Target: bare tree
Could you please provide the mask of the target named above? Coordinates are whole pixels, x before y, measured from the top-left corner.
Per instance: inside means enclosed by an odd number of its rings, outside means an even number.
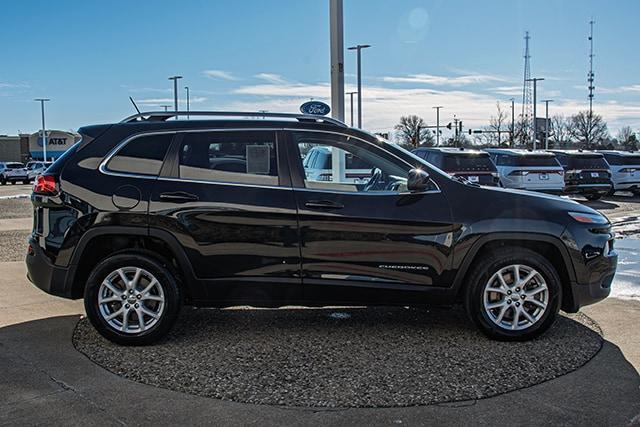
[[[570,130],[571,126],[569,119],[562,115],[555,115],[550,119],[551,123],[551,129],[550,138],[556,148],[560,148],[569,144],[571,140],[571,134]]]
[[[488,127],[489,132],[486,139],[487,143],[497,143],[498,146],[501,145],[501,134],[505,133],[509,130],[508,117],[507,113],[503,110],[499,101],[495,104],[497,109],[496,115],[490,118],[490,123]]]
[[[416,148],[421,145],[426,146],[430,146],[434,145],[434,137],[432,132],[426,128],[427,124],[423,119],[416,115],[410,115],[408,116],[402,116],[399,123],[395,127],[400,145],[412,148]]]
[[[608,138],[609,134],[606,122],[603,120],[602,116],[585,111],[581,111],[570,118],[570,135],[579,142],[585,144],[588,148],[599,144],[604,140]]]
[[[618,131],[617,136],[618,142],[622,145],[626,145],[634,134],[635,134],[630,126],[624,126]]]

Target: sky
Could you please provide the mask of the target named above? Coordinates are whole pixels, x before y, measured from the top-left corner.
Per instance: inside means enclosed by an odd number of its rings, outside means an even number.
[[[4,2],[0,19],[0,134],[31,133],[40,128],[40,108],[34,97],[52,98],[46,105],[47,128],[73,130],[88,124],[115,122],[135,112],[127,97],[132,96],[143,110],[160,110],[173,102],[171,75],[180,74],[180,106],[184,109],[185,85],[191,88],[191,110],[225,110],[297,112],[301,103],[312,98],[330,103],[329,0],[103,1],[23,1]],[[463,121],[464,128],[485,126],[496,112],[497,101],[510,114],[511,98],[515,98],[517,115],[521,110],[523,69],[524,33],[530,31],[531,76],[546,79],[538,83],[538,99],[553,99],[549,114],[571,115],[588,107],[587,88],[589,20],[594,19],[595,112],[604,116],[613,135],[624,125],[640,131],[640,61],[637,26],[640,15],[640,1],[551,0],[493,1],[344,0],[345,91],[356,91],[356,58],[346,47],[356,44],[373,45],[362,52],[363,88],[363,128],[384,133],[392,129],[402,115],[418,114],[430,125],[436,124],[434,105],[441,105],[441,125],[452,121],[454,116]],[[350,122],[349,101],[346,97],[346,122]],[[538,116],[544,116],[544,104],[539,103]]]

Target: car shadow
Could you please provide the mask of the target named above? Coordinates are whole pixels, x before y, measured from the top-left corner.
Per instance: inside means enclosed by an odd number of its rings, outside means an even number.
[[[603,199],[591,201],[587,200],[573,199],[576,201],[587,206],[597,210],[614,210],[620,206],[612,200],[601,200]]]

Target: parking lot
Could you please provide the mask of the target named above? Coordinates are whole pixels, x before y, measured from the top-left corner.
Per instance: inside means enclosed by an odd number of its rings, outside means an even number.
[[[0,382],[2,424],[59,420],[103,421],[105,404],[125,409],[106,418],[106,424],[168,421],[150,412],[148,405],[144,416],[136,413],[121,396],[124,390],[145,399],[159,399],[179,420],[184,411],[198,408],[198,420],[211,423],[232,419],[236,422],[274,421],[320,423],[328,420],[362,422],[368,418],[391,422],[419,422],[426,417],[451,423],[472,416],[481,424],[493,423],[486,414],[513,399],[534,399],[549,410],[543,419],[607,423],[627,423],[640,409],[638,394],[640,359],[640,331],[631,325],[640,324],[640,301],[612,298],[586,309],[579,316],[563,316],[547,335],[531,343],[494,343],[475,331],[459,310],[438,310],[342,308],[319,310],[255,310],[249,315],[234,311],[186,310],[170,341],[151,347],[122,349],[104,340],[82,319],[77,329],[78,317],[84,313],[82,302],[57,299],[34,288],[25,277],[25,241],[31,226],[30,185],[0,186],[0,237],[3,249],[0,255],[0,346],[7,350],[0,358],[4,373]],[[607,214],[621,235],[640,234],[637,215],[640,199],[622,194],[592,202],[580,201]],[[309,412],[306,408],[352,408],[349,413]],[[527,420],[526,412],[514,411],[514,422]],[[612,414],[611,404],[621,408]],[[524,351],[534,345],[538,352]]]

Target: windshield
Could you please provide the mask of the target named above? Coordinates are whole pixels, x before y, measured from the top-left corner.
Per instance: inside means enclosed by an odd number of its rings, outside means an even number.
[[[496,168],[488,155],[478,154],[450,154],[444,156],[443,167],[446,171],[452,172],[465,171],[486,171],[491,172],[496,171]]]
[[[579,156],[569,156],[568,161],[569,168],[574,169],[608,169],[608,165],[605,160],[604,157],[600,156],[581,155]]]
[[[506,156],[505,161],[507,162],[504,164],[511,166],[517,166],[540,167],[560,167],[560,164],[554,156],[545,156],[527,155],[522,156]]]

